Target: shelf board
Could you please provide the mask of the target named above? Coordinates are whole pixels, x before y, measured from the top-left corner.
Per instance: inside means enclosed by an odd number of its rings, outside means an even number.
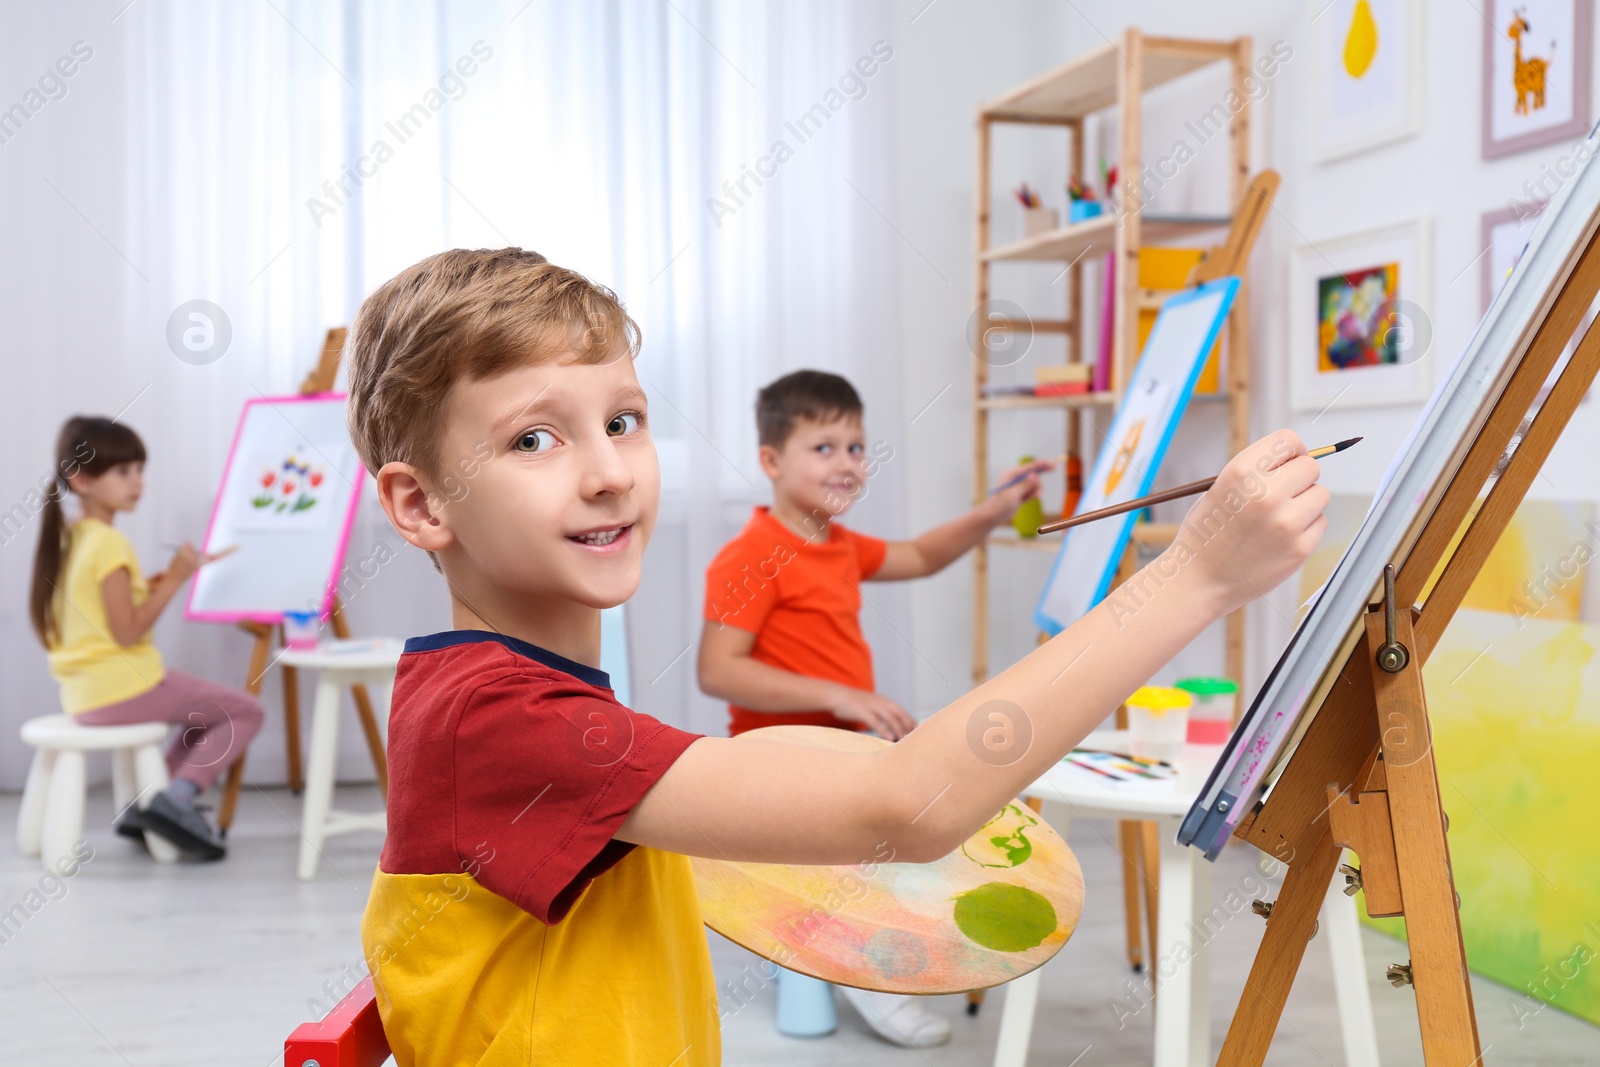
[[[1060,538],[1050,535],[1037,536],[1030,538],[1023,538],[1014,533],[1008,534],[994,534],[986,537],[986,544],[1000,547],[1017,548],[1056,553],[1060,546]]]
[[[1075,408],[1105,405],[1114,405],[1117,401],[1117,394],[1111,391],[1104,391],[1052,396],[1004,395],[978,398],[977,405],[980,409],[994,410],[1013,409],[1040,409]],[[1230,395],[1224,391],[1214,392],[1194,392],[1190,403],[1227,401]]]
[[[1023,538],[1013,533],[994,533],[986,538],[986,544],[997,547],[1016,548],[1057,553],[1061,540],[1052,534]],[[1131,537],[1135,543],[1147,546],[1164,546],[1174,541],[1179,528],[1178,524],[1141,522],[1135,524]],[[1053,522],[1054,515],[1045,520]]]
[[[985,261],[1058,261],[1071,263],[1083,258],[1114,251],[1118,218],[1112,214],[1103,214],[1087,220],[1049,231],[1012,243],[983,251],[979,257]],[[1141,216],[1140,240],[1145,245],[1166,243],[1197,233],[1230,226],[1231,216],[1167,216],[1146,214]]]
[[[1049,396],[1005,395],[978,398],[977,407],[987,409],[1051,409],[1109,405],[1116,403],[1116,394],[1109,391]]]
[[[1118,72],[1123,58],[1116,43],[1109,42],[1062,65],[981,106],[980,114],[995,121],[1074,121],[1115,104],[1117,100]],[[1145,92],[1226,57],[1221,51],[1226,42],[1194,41],[1195,52],[1182,49],[1185,42],[1163,40],[1161,48],[1146,48],[1141,64],[1141,92]]]

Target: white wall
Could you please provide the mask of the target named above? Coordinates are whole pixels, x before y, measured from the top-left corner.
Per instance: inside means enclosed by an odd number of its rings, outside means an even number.
[[[1310,162],[1305,120],[1310,95],[1311,20],[1323,3],[1261,5],[1240,0],[1202,4],[1140,0],[1090,7],[1065,2],[987,5],[941,0],[922,13],[899,71],[902,114],[899,147],[901,203],[908,213],[900,228],[952,281],[946,286],[911,251],[904,251],[901,313],[907,345],[905,410],[914,415],[942,383],[957,382],[912,430],[916,442],[911,527],[919,530],[964,508],[970,499],[970,365],[961,330],[972,304],[973,117],[975,104],[1137,26],[1151,34],[1222,39],[1251,34],[1257,56],[1285,40],[1295,52],[1252,109],[1252,169],[1273,167],[1283,175],[1281,193],[1260,235],[1250,270],[1254,437],[1285,425],[1319,444],[1363,434],[1365,442],[1323,466],[1323,481],[1336,492],[1370,492],[1414,420],[1418,404],[1317,415],[1289,411],[1287,269],[1293,247],[1417,217],[1431,217],[1434,228],[1431,307],[1436,360],[1447,363],[1460,352],[1480,318],[1479,221],[1483,212],[1501,207],[1566,150],[1554,145],[1495,161],[1479,159],[1482,20],[1457,4],[1428,3],[1424,16],[1424,103],[1421,135],[1328,164]],[[948,700],[970,663],[970,563],[918,586],[913,595],[917,646],[939,667],[919,664],[916,707],[930,711]],[[1028,620],[1043,572],[991,552],[996,586],[991,669],[997,671],[1032,647]],[[1590,406],[1582,408],[1529,496],[1600,500],[1599,428]],[[1198,75],[1147,96],[1143,149],[1147,160],[1168,152],[1186,120],[1215,103],[1225,84]],[[1160,479],[1164,485],[1210,475],[1226,459],[1225,428],[1217,411],[1191,409]],[[1253,690],[1278,655],[1297,605],[1293,580],[1251,610],[1246,688]],[[997,156],[996,239],[1004,240],[1016,207],[1005,190],[1024,179],[1061,201],[1053,157],[1023,154]],[[1166,207],[1212,211],[1226,143],[1213,140],[1162,195]],[[1059,314],[1059,293],[1038,294],[1038,278],[997,278],[993,294],[1017,299],[1036,314]],[[1030,428],[1021,437],[995,435],[997,468],[1025,450],[1043,452],[1060,420]],[[1214,633],[1174,665],[1173,675],[1221,668],[1221,646]],[[1038,308],[1013,294],[1034,284]],[[909,20],[923,0],[902,3]]]

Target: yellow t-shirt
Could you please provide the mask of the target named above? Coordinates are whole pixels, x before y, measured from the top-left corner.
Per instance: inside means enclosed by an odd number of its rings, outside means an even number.
[[[84,712],[136,697],[154,688],[164,678],[164,663],[148,632],[131,646],[120,646],[111,635],[102,590],[102,581],[121,567],[129,570],[133,605],[140,606],[150,593],[129,540],[118,529],[97,519],[84,518],[72,526],[68,551],[52,604],[61,639],[48,652],[49,669],[60,684],[62,709],[70,713]]]
[[[389,730],[388,832],[360,929],[386,1035],[399,1067],[714,1067],[721,1062],[717,999],[693,873],[688,857],[618,841],[613,836],[634,805],[699,735],[679,730],[618,704],[605,673],[521,640],[484,631],[462,630],[409,639],[396,673]]]

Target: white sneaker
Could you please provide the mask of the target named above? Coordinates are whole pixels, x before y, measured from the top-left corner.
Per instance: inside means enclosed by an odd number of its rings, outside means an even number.
[[[907,1048],[926,1048],[946,1044],[951,1038],[951,1025],[945,1018],[930,1011],[920,1003],[922,997],[866,991],[839,985],[839,990],[850,1004],[858,1011],[874,1032],[890,1043]]]

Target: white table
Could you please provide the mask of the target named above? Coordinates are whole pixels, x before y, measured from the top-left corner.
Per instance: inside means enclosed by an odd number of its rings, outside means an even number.
[[[303,806],[302,825],[297,874],[302,881],[315,878],[323,844],[329,836],[360,830],[386,831],[386,812],[356,813],[338,811],[331,808],[338,741],[338,713],[344,688],[364,684],[374,696],[378,718],[387,721],[395,673],[404,644],[400,640],[386,638],[349,642],[331,642],[312,650],[285,649],[277,663],[318,671]]]
[[[1044,801],[1047,820],[1065,836],[1068,813],[1159,822],[1161,838],[1158,923],[1158,941],[1146,962],[1156,978],[1154,1057],[1155,1067],[1186,1067],[1211,1063],[1209,940],[1192,936],[1189,923],[1202,930],[1213,904],[1213,866],[1199,850],[1174,843],[1178,828],[1222,750],[1222,746],[1188,746],[1174,783],[1129,788],[1057,765],[1022,793]],[[1354,900],[1344,895],[1342,878],[1335,878],[1321,911],[1320,932],[1330,949],[1347,1064],[1368,1067],[1379,1062]],[[1008,983],[995,1059],[995,1067],[1021,1067],[1026,1062],[1042,968]],[[1080,747],[1128,752],[1126,732],[1106,731],[1090,735]]]

